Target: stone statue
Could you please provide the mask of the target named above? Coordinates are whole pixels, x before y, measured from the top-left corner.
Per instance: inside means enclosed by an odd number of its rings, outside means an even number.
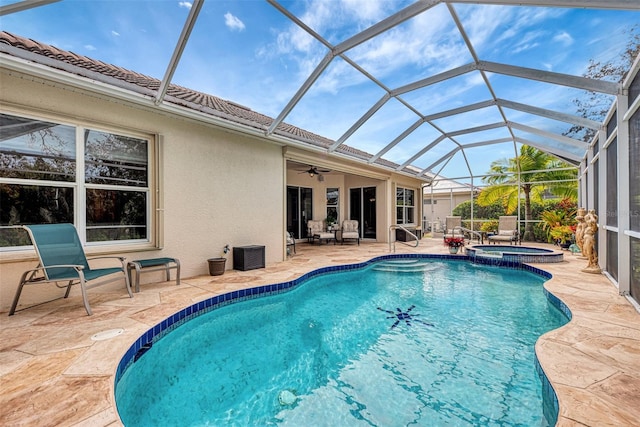
[[[589,210],[589,211],[584,218],[585,223],[583,243],[583,254],[589,262],[586,268],[581,271],[596,274],[602,273],[598,263],[598,258],[595,243],[595,238],[598,228],[598,217],[595,213],[595,210]]]
[[[576,244],[581,254],[584,254],[583,246],[584,240],[584,235],[586,224],[585,220],[586,210],[585,208],[578,208],[576,219],[577,221],[576,231],[575,232]],[[586,257],[582,256],[581,259],[586,259]]]

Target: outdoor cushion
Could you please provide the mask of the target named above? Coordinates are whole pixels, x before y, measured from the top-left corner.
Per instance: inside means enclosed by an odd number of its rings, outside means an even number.
[[[346,233],[353,232],[357,233],[358,231],[358,221],[356,220],[345,220],[342,227],[343,235]]]
[[[356,240],[359,246],[359,235],[358,226],[359,224],[357,220],[344,220],[342,224],[341,240],[343,244],[345,239],[352,239]]]

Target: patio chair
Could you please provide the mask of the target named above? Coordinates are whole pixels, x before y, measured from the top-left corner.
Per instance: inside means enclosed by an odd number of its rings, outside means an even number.
[[[514,242],[518,243],[520,239],[519,238],[519,234],[517,228],[517,216],[500,216],[497,234],[487,236],[489,243],[506,242],[510,243]]]
[[[463,232],[459,229],[462,225],[462,221],[461,216],[446,216],[445,219],[445,228],[444,233],[445,237],[454,237],[457,235],[462,236]]]
[[[335,245],[335,234],[331,232],[325,231],[324,226],[324,220],[307,220],[308,234],[308,239],[312,244],[317,238],[320,244],[324,239],[327,243],[331,240],[334,240]]]
[[[294,255],[296,252],[296,248],[295,243],[296,245],[295,239],[290,232],[286,231],[285,230],[285,234],[287,249],[287,253],[289,256],[290,252],[290,247],[294,247],[293,248]]]
[[[86,291],[91,288],[124,278],[125,284],[129,297],[133,297],[128,276],[126,272],[126,262],[124,257],[95,257],[90,259],[118,259],[121,265],[117,267],[97,268],[93,269],[90,267],[76,230],[73,224],[41,224],[23,226],[28,232],[39,259],[38,267],[23,273],[10,310],[9,315],[14,315],[23,287],[29,285],[54,282],[58,288],[66,288],[64,298],[68,297],[72,285],[79,284],[81,289],[84,306],[88,315],[92,315]],[[107,277],[105,276],[113,276],[88,285],[87,282]],[[59,286],[58,282],[68,282]]]
[[[358,227],[359,225],[357,220],[344,220],[342,224],[341,233],[341,244],[343,244],[346,239],[351,239],[356,240],[358,245],[360,239]]]

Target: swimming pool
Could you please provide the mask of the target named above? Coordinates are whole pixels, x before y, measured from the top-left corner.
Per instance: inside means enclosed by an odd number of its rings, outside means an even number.
[[[522,263],[554,263],[564,261],[563,252],[542,248],[522,246],[500,245],[474,245],[466,248],[466,253],[473,261],[477,257],[485,258],[489,259],[494,258],[498,258],[508,262],[512,261]]]
[[[163,425],[364,425],[450,424],[465,425],[492,423],[538,425],[554,422],[543,417],[543,384],[537,374],[533,344],[539,335],[566,322],[566,317],[547,300],[541,286],[545,278],[527,271],[480,266],[457,260],[383,257],[380,261],[313,272],[290,285],[280,284],[218,297],[208,313],[197,316],[195,310],[207,311],[205,301],[153,328],[132,346],[117,370],[116,399],[119,413],[126,426]],[[239,299],[246,299],[241,304],[229,304]],[[268,292],[273,295],[258,298]]]

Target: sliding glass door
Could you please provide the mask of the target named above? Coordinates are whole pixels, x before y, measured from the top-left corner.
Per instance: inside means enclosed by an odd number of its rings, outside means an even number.
[[[307,220],[312,219],[312,189],[310,188],[287,186],[287,230],[297,239],[307,238],[307,228],[306,226]]]
[[[376,239],[376,187],[362,187],[360,188],[351,188],[349,195],[349,219],[359,220],[359,231],[361,238]]]

